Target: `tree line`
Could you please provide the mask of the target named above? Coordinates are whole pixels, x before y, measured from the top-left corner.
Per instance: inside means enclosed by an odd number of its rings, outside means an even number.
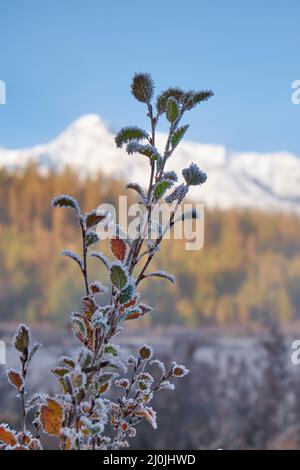
[[[177,277],[179,283],[175,285],[150,279],[143,291],[144,300],[150,302],[155,297],[156,310],[143,320],[147,323],[162,324],[178,323],[193,326],[208,324],[230,325],[235,324],[247,325],[258,322],[266,316],[273,316],[283,323],[289,323],[298,319],[298,307],[300,300],[300,218],[292,214],[272,214],[251,210],[234,209],[225,211],[205,209],[205,244],[202,250],[186,254],[182,246],[183,240],[164,240],[167,249],[162,249],[154,268],[169,271]],[[74,194],[86,211],[104,202],[117,205],[119,194],[127,194],[122,182],[106,177],[100,173],[84,180],[70,167],[59,173],[52,171],[42,175],[34,164],[30,164],[23,172],[14,173],[5,169],[0,169],[0,314],[2,320],[21,320],[65,324],[71,307],[75,307],[83,294],[80,275],[75,275],[76,266],[60,256],[61,246],[77,251],[81,241],[74,236],[74,223],[70,213],[61,210],[53,211],[50,206],[52,197],[61,193]],[[91,268],[97,279],[102,266],[91,260]],[[108,252],[108,243],[102,242],[98,249]],[[134,202],[134,195],[129,191],[130,202]],[[103,269],[103,283],[106,275]]]

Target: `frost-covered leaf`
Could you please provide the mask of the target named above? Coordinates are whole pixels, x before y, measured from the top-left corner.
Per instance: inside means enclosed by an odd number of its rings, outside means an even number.
[[[142,317],[153,310],[152,307],[149,306],[144,304],[140,304],[132,307],[125,310],[125,314],[123,316],[125,320],[134,320]]]
[[[141,360],[147,360],[151,359],[153,355],[153,351],[151,347],[147,345],[145,345],[141,347],[139,351],[139,355]]]
[[[51,372],[60,377],[62,377],[68,373],[69,373],[69,369],[68,368],[60,367],[56,367],[51,369]]]
[[[159,173],[160,172],[162,168],[164,163],[164,159],[160,156],[159,156],[156,161],[156,165],[157,173]]]
[[[144,314],[151,313],[149,312],[153,311],[153,308],[151,306],[144,304],[139,304],[139,307],[143,313]]]
[[[127,271],[124,266],[120,263],[116,262],[111,264],[110,273],[110,277],[113,284],[116,288],[120,290],[124,288],[128,281],[128,275]]]
[[[196,91],[190,90],[192,91],[185,92],[183,97],[181,99],[182,104],[183,104],[185,109],[189,110],[191,109],[201,102],[206,101],[215,94],[210,90]]]
[[[63,409],[60,403],[55,400],[56,399],[49,398],[45,404],[41,405],[39,414],[39,418],[43,428],[45,432],[51,435],[59,435],[62,424],[63,417],[64,413],[63,414]]]
[[[57,196],[52,199],[52,203],[51,204],[53,208],[60,207],[68,207],[73,208],[76,212],[79,217],[80,215],[80,208],[78,203],[76,199],[66,194],[62,194]]]
[[[165,199],[165,201],[169,204],[170,204],[175,201],[179,202],[180,204],[188,192],[189,188],[188,185],[182,183],[173,190],[171,194],[168,195]]]
[[[200,170],[197,164],[193,163],[187,168],[182,170],[182,174],[188,186],[189,185],[200,185],[206,182],[207,178],[207,177],[206,173]]]
[[[37,406],[40,406],[41,403],[45,401],[48,397],[46,394],[38,393],[36,393],[27,401],[26,406],[26,413]]]
[[[84,342],[87,333],[86,326],[83,320],[79,318],[73,318],[75,317],[72,318],[71,327],[72,331],[76,338],[80,340],[78,341]]]
[[[19,391],[21,391],[22,390],[24,386],[24,382],[22,377],[20,373],[12,369],[11,369],[7,371],[7,377],[11,385],[12,385]]]
[[[91,230],[86,233],[85,241],[86,247],[88,247],[98,242],[100,239],[98,235],[95,231],[94,231]]]
[[[124,378],[122,379],[115,380],[114,385],[117,387],[127,389],[129,385],[129,383],[130,383],[128,379]]]
[[[140,308],[138,307],[133,307],[126,309],[122,317],[123,320],[134,320],[139,318],[143,316],[143,314]]]
[[[92,257],[98,258],[105,266],[109,271],[110,268],[110,262],[108,258],[101,252],[91,252],[89,255]]]
[[[171,368],[171,373],[173,377],[179,378],[183,377],[189,373],[189,370],[183,365],[173,362]]]
[[[121,291],[119,299],[121,305],[126,303],[134,297],[135,292],[135,288],[133,283],[128,283],[128,285]]]
[[[18,327],[17,332],[14,338],[13,343],[14,346],[19,352],[24,353],[24,351],[28,349],[31,339],[30,331],[28,327],[24,324],[20,324]]]
[[[178,145],[184,136],[186,132],[189,127],[189,125],[183,125],[185,126],[178,127],[171,137],[171,144],[173,149],[175,149]]]
[[[178,181],[178,177],[175,171],[167,171],[169,172],[164,172],[163,177],[163,179],[170,180],[174,182],[177,182]]]
[[[11,446],[15,446],[17,443],[17,439],[15,431],[11,430],[6,424],[0,424],[0,442],[2,442],[6,444]]]
[[[131,319],[137,318],[143,315],[142,310],[136,305],[137,301],[137,298],[133,298],[128,302],[127,303],[122,305],[119,310],[120,310],[121,316],[120,318],[123,320]]]
[[[180,107],[175,97],[172,96],[168,98],[166,105],[166,116],[169,122],[172,123],[176,121],[180,114]]]
[[[167,106],[167,102],[170,97],[174,97],[179,103],[184,94],[183,90],[179,88],[169,88],[161,93],[157,98],[157,102],[156,104],[158,113],[161,114],[165,113],[166,111]]]
[[[154,85],[153,80],[150,74],[146,73],[136,73],[133,78],[131,86],[131,90],[133,95],[138,101],[146,103],[150,102],[152,98],[154,90]]]
[[[104,348],[104,353],[107,354],[111,354],[116,357],[118,357],[120,353],[120,350],[118,346],[113,344],[106,344]]]
[[[175,385],[173,384],[169,381],[163,381],[159,387],[159,390],[165,390],[174,391],[175,389]]]
[[[92,323],[94,327],[96,327],[100,328],[104,330],[107,330],[108,327],[107,320],[104,315],[102,311],[99,308],[94,314],[92,318]]]
[[[61,254],[63,255],[61,256],[66,256],[72,259],[79,265],[80,269],[83,269],[83,262],[79,255],[78,255],[70,250],[63,250]]]
[[[110,247],[112,252],[116,258],[120,261],[124,261],[126,254],[127,248],[125,240],[121,238],[111,238],[110,241]]]
[[[101,212],[97,210],[93,210],[85,215],[85,219],[86,227],[89,229],[106,219],[108,212],[106,211],[101,211]]]
[[[70,396],[73,392],[72,385],[70,377],[70,374],[67,374],[62,377],[58,377],[60,378],[58,379],[64,393],[65,394],[70,394]]]
[[[90,291],[94,294],[103,294],[108,292],[108,288],[98,281],[94,281],[90,283],[89,286]]]
[[[156,271],[145,275],[144,277],[146,278],[153,277],[158,277],[163,278],[168,280],[172,283],[175,284],[176,282],[176,280],[174,276],[170,274],[163,271]]]
[[[74,368],[76,364],[74,360],[74,359],[71,358],[66,356],[62,356],[61,358],[60,356],[59,363],[72,369]]]
[[[96,311],[98,307],[96,303],[92,297],[90,296],[86,296],[81,299],[84,315],[89,318],[90,318],[95,311]]]
[[[125,186],[129,189],[133,189],[134,190],[140,195],[143,200],[146,200],[146,195],[142,187],[137,183],[130,183]]]
[[[149,145],[143,145],[136,141],[132,141],[127,145],[126,150],[129,155],[136,153],[146,156],[152,160],[155,161],[160,155],[157,149],[153,146],[148,144]]]
[[[87,348],[86,347],[82,347],[80,351],[79,357],[80,357],[79,363],[83,370],[91,365],[93,359],[93,355],[91,351]]]
[[[135,416],[144,418],[152,427],[153,429],[157,429],[156,414],[156,412],[150,407],[146,407],[142,410],[138,410],[134,412]]]
[[[129,142],[133,140],[139,140],[146,139],[149,137],[146,131],[140,128],[133,126],[127,126],[129,127],[122,128],[118,133],[115,138],[115,142],[118,148],[121,148],[124,144]]]
[[[111,385],[112,381],[118,374],[114,373],[102,373],[102,374],[95,376],[93,380],[93,385],[94,393],[96,396],[100,394],[102,394],[109,390],[109,389]]]
[[[173,181],[169,180],[162,180],[155,185],[154,191],[154,195],[156,200],[159,200],[172,185],[173,183]]]

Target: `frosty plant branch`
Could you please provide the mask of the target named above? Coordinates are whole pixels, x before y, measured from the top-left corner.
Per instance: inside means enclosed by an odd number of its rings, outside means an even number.
[[[123,127],[115,137],[117,148],[124,148],[132,158],[145,158],[149,168],[149,184],[146,192],[136,181],[126,186],[137,193],[139,203],[145,208],[139,220],[139,231],[133,238],[121,236],[122,228],[111,220],[110,214],[106,211],[93,210],[84,214],[75,198],[65,194],[55,197],[51,203],[54,208],[70,208],[74,213],[80,229],[82,241],[82,251],[80,255],[66,249],[62,253],[77,263],[83,277],[85,293],[79,310],[71,314],[71,330],[80,345],[76,357],[61,357],[51,372],[57,376],[61,391],[57,395],[36,394],[27,400],[25,385],[29,365],[40,345],[32,342],[28,326],[20,325],[14,340],[14,346],[20,354],[20,371],[10,370],[6,373],[10,382],[17,390],[21,405],[21,431],[14,431],[4,424],[0,425],[0,449],[42,449],[43,434],[48,434],[56,437],[58,446],[62,449],[118,449],[129,446],[129,442],[136,434],[136,427],[141,420],[148,422],[153,428],[157,427],[156,414],[151,405],[153,396],[163,390],[174,390],[174,380],[185,376],[189,372],[184,366],[174,362],[168,367],[153,356],[151,346],[143,345],[136,355],[125,358],[120,348],[112,340],[124,328],[125,322],[141,318],[154,310],[142,301],[137,289],[141,281],[150,277],[176,282],[173,275],[160,271],[148,272],[151,262],[159,250],[164,233],[176,224],[175,212],[189,191],[190,186],[201,185],[206,181],[206,174],[194,163],[182,170],[183,181],[178,184],[178,175],[171,169],[165,169],[173,154],[188,129],[188,125],[180,125],[185,113],[213,95],[211,91],[184,91],[178,88],[170,88],[159,94],[154,105],[154,85],[150,74],[136,74],[133,78],[131,89],[133,96],[146,106],[150,132],[135,126]],[[91,257],[104,264],[110,284],[106,286],[100,282],[89,278],[88,265]],[[155,147],[157,124],[164,117],[169,123],[169,132],[163,153]],[[93,251],[92,247],[100,242],[100,227],[109,228],[112,234],[109,243],[112,259],[107,258],[102,251]],[[166,227],[162,227],[157,220],[153,220],[153,206],[163,202],[171,206],[170,216]],[[157,229],[156,239],[149,239],[144,236],[154,224]],[[101,296],[110,289],[110,303],[106,305],[101,300]],[[33,422],[28,428],[29,410],[35,413]],[[118,389],[117,401],[112,400],[111,389]],[[197,212],[193,212],[182,216],[197,218]]]

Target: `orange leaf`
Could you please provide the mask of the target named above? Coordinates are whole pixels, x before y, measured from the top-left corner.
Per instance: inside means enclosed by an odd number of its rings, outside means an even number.
[[[23,388],[24,384],[22,376],[16,371],[15,371],[11,369],[7,371],[7,376],[10,383],[14,386],[20,391]]]
[[[138,318],[144,315],[142,314],[137,311],[137,312],[132,313],[126,317],[126,321],[129,320],[137,319]]]
[[[46,404],[41,406],[40,411],[40,420],[42,424],[44,431],[49,434],[54,435],[59,435],[62,423],[63,417],[63,409],[61,405],[57,401],[53,399],[48,399]]]
[[[122,313],[127,309],[133,306],[137,303],[137,297],[136,297],[132,299],[125,304],[122,305],[119,309],[120,312]]]
[[[110,240],[110,244],[111,250],[114,255],[118,260],[122,261],[125,259],[126,253],[126,244],[124,240],[119,238],[113,238]]]
[[[14,431],[10,430],[8,426],[4,424],[0,424],[0,441],[5,443],[11,446],[15,446],[17,444],[17,440]]]

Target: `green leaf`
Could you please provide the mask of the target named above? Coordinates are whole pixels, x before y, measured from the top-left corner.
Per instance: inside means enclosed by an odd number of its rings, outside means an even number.
[[[13,341],[13,344],[15,348],[16,349],[20,352],[23,353],[28,349],[30,342],[30,332],[29,328],[25,325],[21,323],[18,327],[18,329]]]
[[[163,180],[156,184],[154,191],[154,195],[156,200],[159,200],[171,186],[172,186],[173,182],[168,180]]]
[[[113,284],[116,288],[120,290],[123,289],[128,281],[128,275],[124,267],[119,263],[113,263],[111,266],[110,273],[110,277]]]
[[[121,148],[124,144],[129,142],[133,140],[139,140],[146,139],[149,137],[146,131],[140,128],[132,126],[122,128],[116,136],[115,138],[115,142],[118,148]]]
[[[166,116],[169,122],[172,123],[179,117],[180,113],[180,109],[179,105],[177,101],[174,97],[169,97],[166,104]]]
[[[186,132],[189,127],[189,125],[185,125],[180,127],[172,134],[171,140],[172,148],[175,149],[180,142],[184,136]]]
[[[133,284],[130,283],[130,284],[123,289],[122,290],[120,294],[120,303],[123,304],[127,302],[134,297],[135,291]]]
[[[157,102],[156,105],[158,113],[158,114],[162,114],[166,112],[167,106],[167,102],[170,97],[174,97],[179,103],[184,95],[184,91],[182,89],[178,88],[169,88],[161,93],[157,98]]]
[[[108,354],[112,354],[113,356],[118,357],[119,355],[119,351],[117,347],[111,344],[109,344],[104,347],[104,353]]]

